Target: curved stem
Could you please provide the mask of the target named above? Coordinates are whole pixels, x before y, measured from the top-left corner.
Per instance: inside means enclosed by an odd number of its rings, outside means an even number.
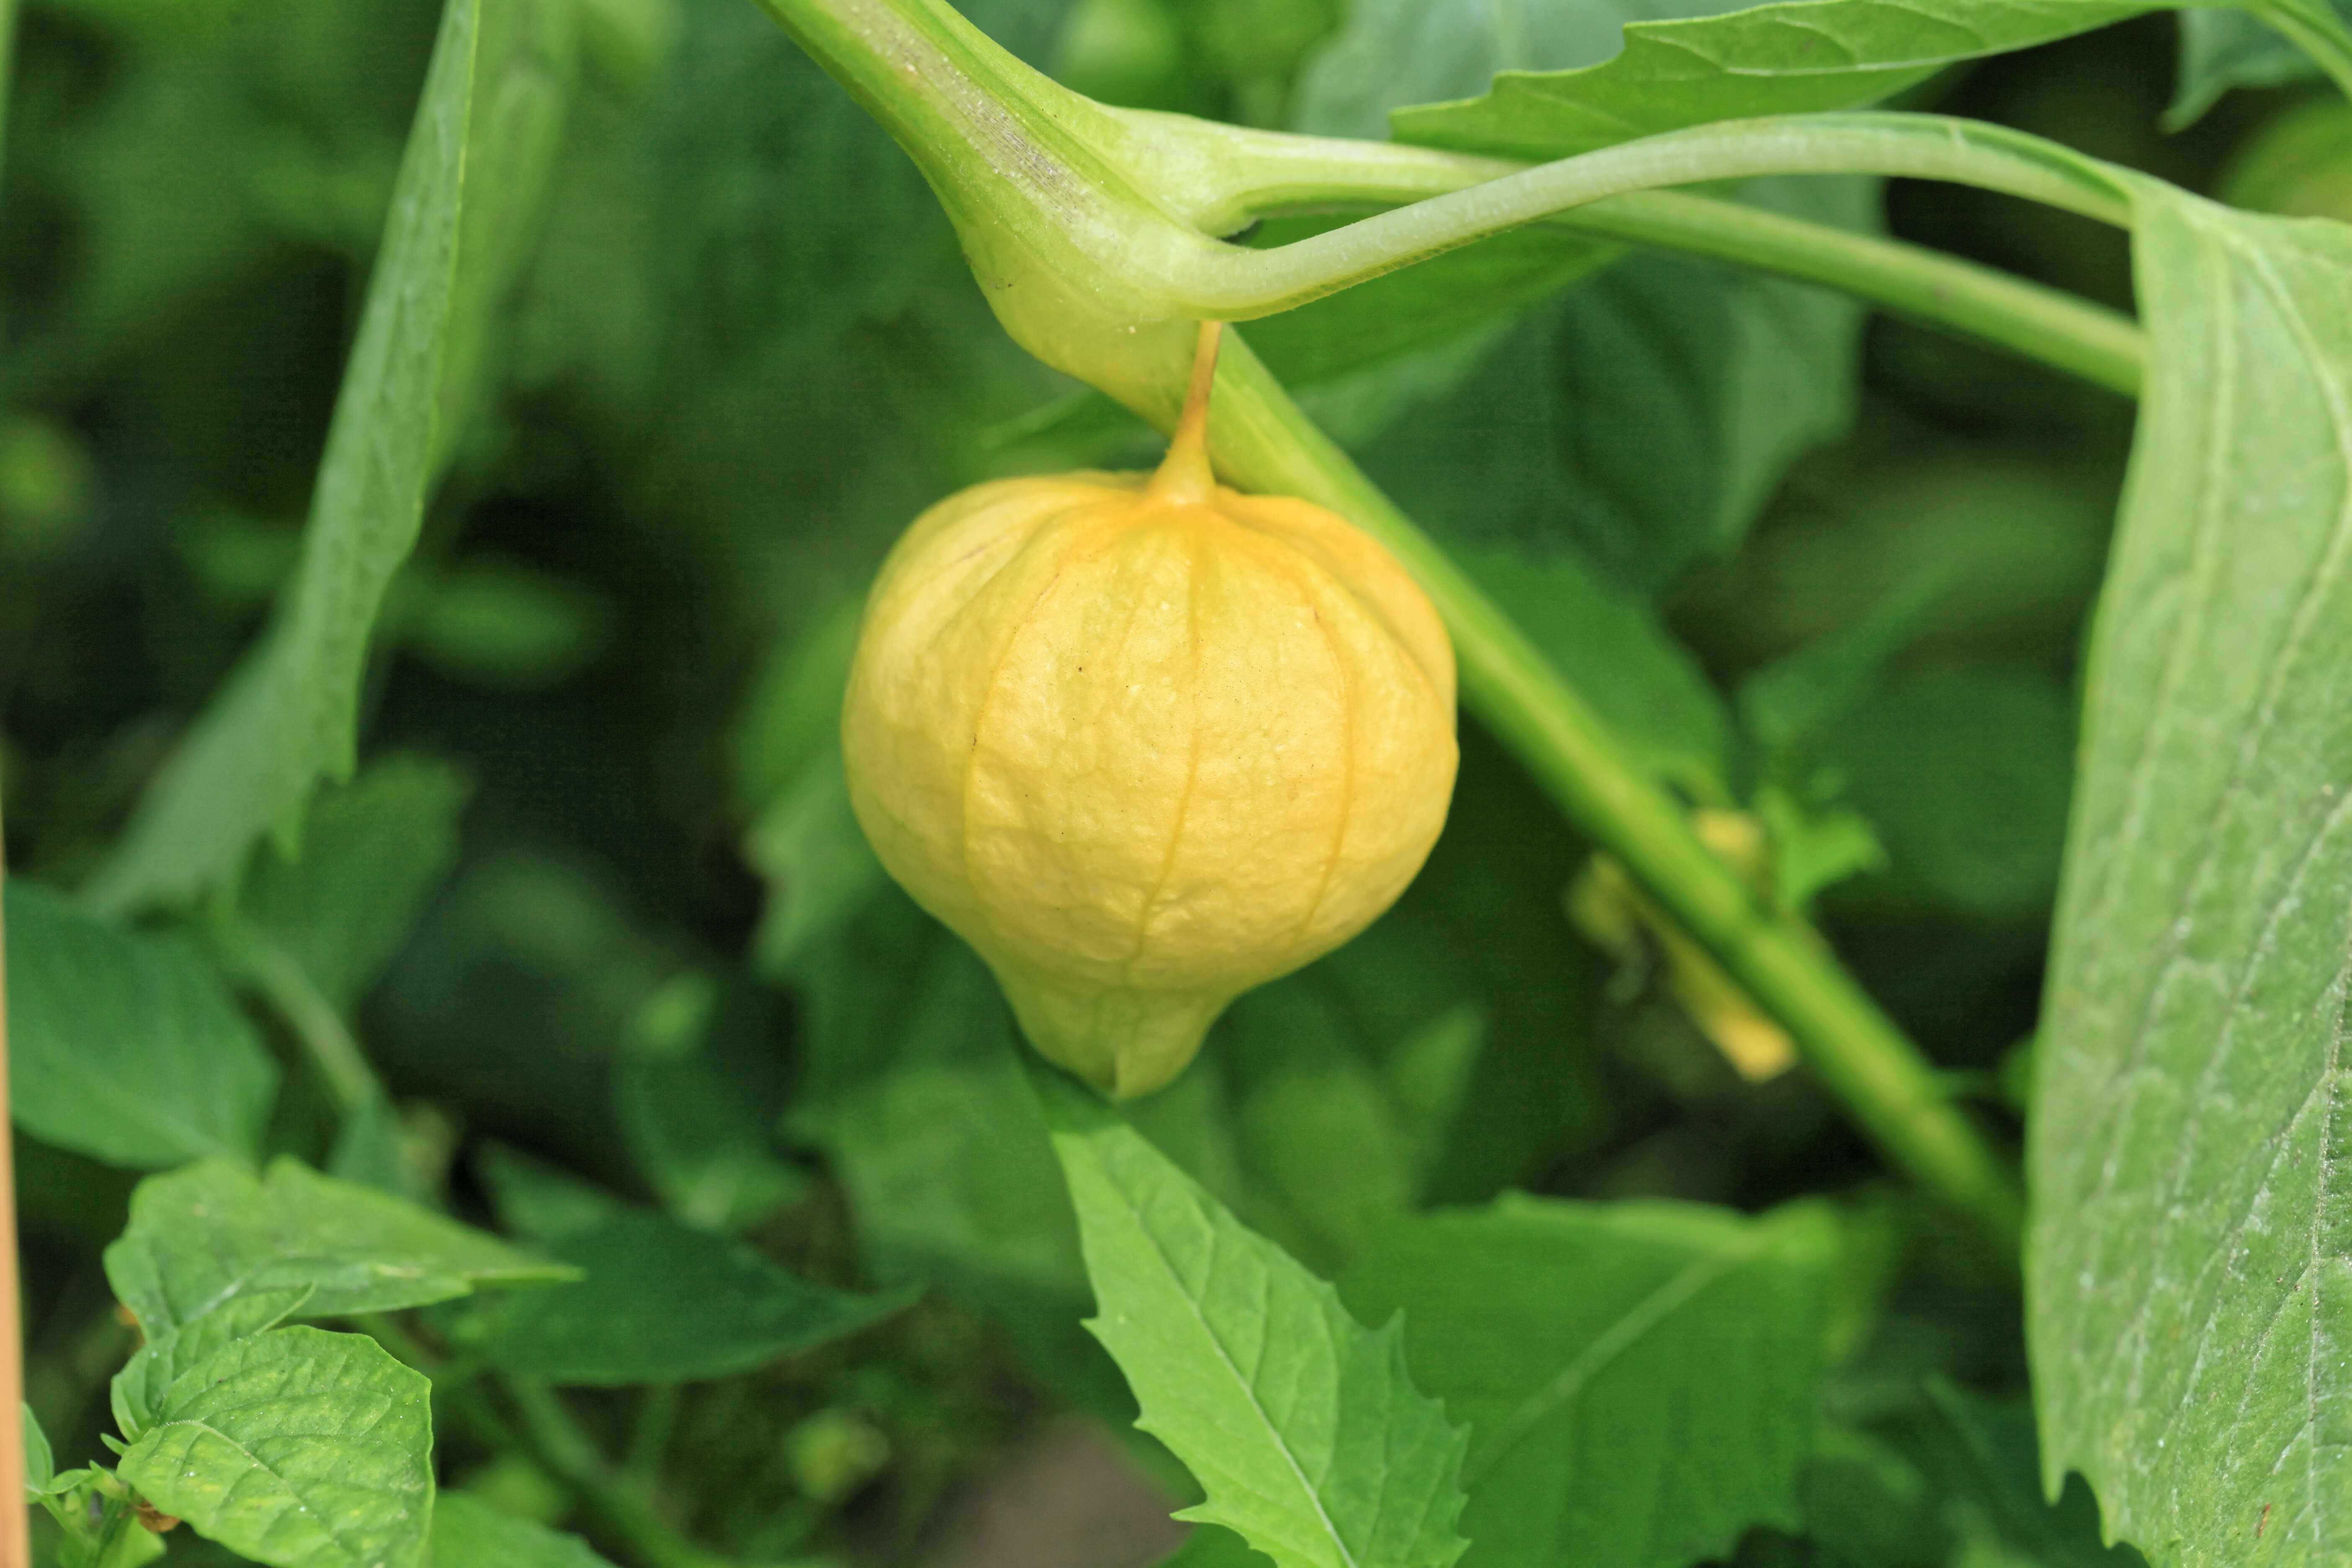
[[[1916,321],[1974,337],[2130,398],[2137,396],[2146,368],[2144,334],[2129,317],[2060,291],[1919,246],[1845,231],[1740,203],[1665,191],[1622,195],[1559,216],[1551,222],[1645,247],[1710,258],[1836,289]]]
[[[301,964],[269,938],[239,923],[220,931],[218,939],[233,963],[276,1012],[311,1058],[341,1114],[348,1116],[371,1101],[386,1098],[382,1085],[336,1006],[318,988]]]
[[[1212,444],[1220,469],[1252,489],[1301,496],[1340,512],[1381,540],[1420,580],[1453,632],[1465,701],[1481,715],[1576,824],[1620,857],[1650,892],[1792,1035],[1801,1056],[1895,1163],[1973,1220],[2006,1258],[2016,1256],[2023,1201],[2014,1176],[1948,1098],[1934,1068],[1839,964],[1826,944],[1800,916],[1769,911],[1692,832],[1683,805],[1657,782],[1508,617],[1308,419],[1237,335],[1226,344],[1212,418]]]
[[[2145,361],[2145,341],[2130,318],[2068,294],[1917,245],[1841,229],[1742,202],[1676,191],[1634,191],[1549,215],[1540,223],[1657,249],[1701,256],[1839,289],[1923,322],[1974,336],[2127,396],[2137,395]],[[1373,142],[1231,127],[1157,111],[1110,110],[1129,134],[1123,159],[1146,178],[1181,178],[1189,170],[1213,163],[1221,173],[1222,205],[1205,216],[1235,229],[1263,217],[1304,212],[1402,205],[1522,173],[1523,163],[1390,142]]]
[[[1608,197],[1663,187],[1790,174],[1866,174],[1948,180],[2036,200],[2120,226],[2129,223],[2128,198],[2095,163],[2036,138],[1971,121],[1909,114],[1843,114],[1729,121],[1602,149],[1440,195],[1290,245],[1257,252],[1222,247],[1213,254],[1167,258],[1162,283],[1171,302],[1192,313],[1237,321],[1272,314],[1465,244]]]

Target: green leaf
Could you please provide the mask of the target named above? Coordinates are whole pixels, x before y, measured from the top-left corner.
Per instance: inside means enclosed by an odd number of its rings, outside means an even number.
[[[169,1405],[172,1389],[179,1377],[231,1342],[268,1331],[298,1312],[314,1292],[309,1286],[290,1289],[261,1291],[236,1297],[180,1326],[163,1330],[143,1343],[111,1381],[110,1392],[112,1413],[125,1440],[137,1440],[153,1422],[157,1413]]]
[[[1050,1373],[1111,1371],[1072,1325],[1086,1305],[1086,1279],[1074,1221],[1034,1098],[1024,1079],[1004,1005],[984,964],[892,889],[862,917],[819,947],[804,970],[812,1057],[806,1098],[794,1112],[797,1130],[824,1151],[839,1178],[865,1254],[886,1280],[923,1275],[990,1305],[1037,1363]]]
[[[120,1473],[154,1506],[243,1555],[279,1568],[411,1568],[424,1561],[433,1502],[429,1383],[365,1337],[296,1326],[236,1341],[189,1370],[157,1413],[158,1424],[124,1455]]]
[[[1397,1325],[1369,1332],[1347,1313],[1332,1289],[1242,1224],[1123,1121],[1065,1081],[1037,1070],[1036,1081],[1076,1208],[1099,1314],[1087,1324],[1125,1371],[1144,1411],[1139,1426],[1164,1442],[1204,1484],[1208,1499],[1178,1517],[1227,1526],[1285,1568],[1381,1564],[1385,1568],[1444,1568],[1467,1546],[1454,1527],[1463,1501],[1457,1483],[1466,1436],[1413,1386]]]
[[[511,1294],[486,1302],[465,1333],[469,1347],[493,1366],[564,1385],[607,1386],[708,1379],[746,1372],[866,1328],[908,1306],[916,1293],[907,1289],[866,1297],[833,1290],[803,1281],[739,1242],[654,1214],[618,1211],[592,1226],[551,1240],[550,1251],[584,1273],[581,1281],[551,1289]]]
[[[10,1085],[16,1124],[48,1142],[123,1166],[155,1169],[208,1156],[254,1158],[278,1088],[278,1070],[210,968],[183,942],[142,936],[89,914],[36,884],[11,877],[5,888]]]
[[[2180,13],[2180,56],[2174,100],[2163,119],[2167,129],[2182,130],[2197,121],[2232,88],[2272,87],[2317,75],[2317,67],[2301,49],[2254,16],[2240,10],[2192,8]]]
[[[2088,669],[2084,736],[2042,1031],[2030,1144],[2029,1323],[2047,1486],[2079,1468],[2097,1491],[2109,1528],[2166,1564],[2321,1563],[2352,1555],[2352,1451],[2340,1439],[2352,1403],[2352,1278],[2344,1261],[2352,1209],[2336,1180],[2345,1154],[2344,998],[2352,926],[2352,228],[2244,215],[2143,181],[2136,184],[2137,289],[2150,344],[2150,373]]]
[[[1647,593],[1670,580],[1692,560],[1738,539],[1797,453],[1843,430],[1851,417],[1860,311],[1851,300],[1688,258],[1646,256],[1609,268],[1509,332],[1506,316],[1589,274],[1619,253],[1537,227],[1408,269],[1248,328],[1251,343],[1411,514],[1440,519],[1470,536],[1571,542],[1614,580]],[[1460,0],[1385,0],[1358,6],[1303,78],[1295,129],[1327,135],[1381,137],[1388,108],[1484,90],[1497,66],[1549,68],[1590,66],[1615,51],[1621,23],[1720,8],[1707,0],[1499,6]],[[1454,326],[1469,362],[1413,378],[1411,361],[1362,371],[1349,381],[1403,382],[1366,417],[1309,383],[1282,350],[1320,314],[1338,344],[1381,345],[1422,326]],[[1868,231],[1877,226],[1874,181],[1749,181],[1742,198],[1822,223]]]
[[[1834,726],[1882,677],[1887,665],[1917,633],[1940,595],[1941,574],[1928,572],[1889,598],[1859,623],[1766,666],[1745,679],[1737,698],[1743,727],[1769,757],[1780,758],[1809,744]]]
[[[1862,310],[1844,296],[1686,258],[1655,256],[1616,266],[1541,308],[1507,334],[1456,391],[1421,408],[1358,453],[1368,472],[1412,514],[1444,520],[1449,539],[1516,540],[1575,548],[1607,578],[1642,594],[1656,592],[1695,561],[1738,542],[1797,456],[1847,428],[1853,403]],[[1748,181],[1739,194],[1753,204],[1858,231],[1877,226],[1874,181],[1819,178]]]
[[[1935,1477],[1942,1489],[1965,1495],[1974,1506],[1976,1531],[2000,1539],[2032,1562],[2051,1568],[2138,1568],[2140,1554],[2125,1546],[2101,1544],[2097,1506],[2077,1477],[2072,1477],[2059,1503],[2046,1502],[2042,1489],[2032,1415],[2030,1407],[2000,1405],[1937,1378],[1927,1383],[1925,1393],[1936,1416],[1942,1460]]]
[[[1335,438],[1353,448],[1370,444],[1416,408],[1450,394],[1488,357],[1513,318],[1527,308],[1594,275],[1622,254],[1621,247],[1555,229],[1533,226],[1448,253],[1246,326],[1250,344]],[[1253,245],[1274,247],[1336,227],[1346,219],[1336,216],[1268,219],[1251,236]]]
[[[1846,800],[1874,826],[1885,849],[1888,877],[1855,889],[1856,897],[1906,904],[1934,903],[1990,917],[2041,919],[2056,888],[2073,771],[2076,721],[2071,695],[2043,670],[1962,666],[1897,679],[1864,699],[1819,742],[1818,756],[1843,783]]]
[[[452,1492],[436,1499],[432,1524],[433,1568],[610,1568],[610,1564],[578,1538],[504,1513],[481,1500],[464,1492]]]
[[[1509,543],[1465,543],[1452,549],[1455,560],[1486,589],[1570,681],[1655,771],[1702,794],[1720,793],[1730,768],[1730,725],[1725,703],[1695,657],[1674,638],[1649,606],[1613,587],[1570,552],[1535,552]]]
[[[309,807],[298,858],[268,845],[258,852],[238,897],[238,912],[244,921],[301,967],[323,997],[340,1009],[349,1010],[406,937],[423,900],[445,876],[457,853],[457,820],[471,789],[466,777],[447,764],[415,757],[391,757],[372,765],[352,783],[322,792]]]
[[[1502,71],[1483,97],[1398,109],[1390,119],[1398,140],[1541,162],[1664,132],[1724,120],[1851,108],[1882,100],[1956,62],[2031,47],[2163,7],[2135,0],[1786,0],[1714,17],[1628,24],[1622,51],[1603,63],[1550,72]]]
[[[337,1182],[283,1157],[271,1165],[266,1182],[226,1162],[210,1161],[142,1182],[133,1196],[130,1228],[104,1254],[109,1281],[151,1337],[182,1326],[242,1295],[310,1288],[305,1316],[330,1317],[396,1310],[467,1295],[476,1286],[538,1283],[572,1278],[570,1271],[389,1194]]]
[[[29,1492],[48,1493],[56,1473],[52,1448],[37,1418],[29,1404],[20,1404],[22,1436],[26,1471],[26,1484]]]
[[[316,781],[350,776],[354,763],[360,685],[373,629],[393,576],[414,547],[429,492],[473,394],[483,315],[513,263],[508,248],[536,200],[531,185],[550,147],[545,52],[568,16],[570,0],[523,0],[495,7],[486,34],[480,0],[449,0],[319,472],[300,564],[271,626],[151,784],[114,855],[92,884],[92,896],[108,908],[189,900],[234,882],[254,841],[269,833],[290,841]]]
[[[1813,1444],[1838,1231],[1819,1205],[1790,1205],[1756,1220],[1695,1205],[1643,1201],[1598,1205],[1508,1195],[1490,1209],[1441,1213],[1400,1223],[1340,1283],[1344,1300],[1367,1317],[1402,1311],[1406,1349],[1421,1380],[1471,1427],[1463,1530],[1475,1544],[1467,1561],[1530,1568],[1672,1568],[1724,1552],[1752,1523],[1795,1524],[1794,1474]]]
[[[1365,0],[1349,7],[1343,26],[1322,44],[1299,78],[1296,128],[1321,134],[1376,140],[1387,137],[1391,112],[1405,106],[1466,98],[1486,90],[1498,71],[1560,71],[1597,65],[1618,52],[1624,24],[1717,14],[1737,6],[1720,0],[1578,0],[1505,9],[1479,0]]]
[[[1181,1546],[1158,1563],[1155,1568],[1265,1568],[1269,1561],[1264,1554],[1251,1550],[1239,1535],[1221,1527],[1206,1524],[1196,1526]]]

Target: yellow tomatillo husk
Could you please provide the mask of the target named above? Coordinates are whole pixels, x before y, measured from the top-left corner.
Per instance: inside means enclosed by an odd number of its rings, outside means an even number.
[[[1165,462],[1152,476],[1090,472],[984,483],[951,497],[919,518],[886,562],[868,603],[845,701],[844,744],[852,805],[884,865],[919,903],[968,941],[994,969],[1024,1033],[1045,1056],[1119,1099],[1152,1091],[1181,1072],[1231,999],[1345,942],[1392,902],[1417,872],[1443,826],[1456,767],[1454,657],[1443,626],[1421,588],[1381,545],[1332,512],[1297,499],[1243,495],[1215,481],[1202,440],[1216,338],[1205,329],[1192,395]]]

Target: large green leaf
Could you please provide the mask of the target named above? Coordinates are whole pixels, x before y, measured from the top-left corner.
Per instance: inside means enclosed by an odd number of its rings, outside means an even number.
[[[1790,1206],[1759,1219],[1663,1201],[1593,1205],[1512,1196],[1486,1210],[1444,1212],[1399,1224],[1341,1282],[1343,1300],[1370,1318],[1402,1311],[1406,1349],[1419,1378],[1471,1427],[1463,1531],[1474,1543],[1465,1563],[1528,1568],[1672,1568],[1726,1551],[1751,1523],[1795,1523],[1794,1478],[1816,1429],[1837,1230],[1819,1205]]]
[[[120,1473],[163,1512],[180,1517],[197,1531],[274,1568],[410,1568],[425,1560],[432,1503],[430,1384],[365,1337],[296,1326],[235,1341],[193,1368],[173,1385],[152,1428],[125,1453]]]
[[[10,877],[5,888],[10,1086],[16,1122],[47,1142],[120,1165],[154,1169],[208,1156],[255,1158],[278,1084],[278,1069],[210,968],[184,943],[137,934],[84,911],[37,885]]]
[[[560,1384],[602,1386],[708,1379],[745,1372],[866,1328],[908,1305],[913,1291],[861,1297],[804,1282],[741,1244],[655,1214],[623,1211],[549,1242],[550,1252],[579,1268],[585,1278],[556,1289],[509,1294],[485,1303],[466,1341],[489,1364]]]
[[[1483,93],[1500,72],[1559,72],[1597,66],[1619,52],[1625,25],[1712,16],[1738,8],[1737,0],[1545,0],[1539,4],[1503,6],[1487,0],[1362,0],[1348,8],[1343,25],[1322,43],[1299,77],[1295,114],[1299,128],[1324,134],[1381,139],[1388,135],[1391,112],[1405,107],[1467,98]]]
[[[164,1329],[142,1344],[110,1384],[112,1413],[125,1439],[137,1440],[153,1423],[159,1411],[168,1408],[176,1381],[231,1342],[270,1330],[300,1309],[312,1292],[308,1287],[240,1294],[178,1327]]]
[[[2352,975],[2352,227],[2246,216],[2147,182],[2137,187],[2137,272],[2151,369],[2088,674],[2085,733],[2043,1017],[2031,1142],[2030,1337],[2050,1480],[2079,1468],[2096,1489],[2110,1528],[2163,1564],[2321,1563],[2352,1556],[2351,1451],[2352,1203],[2344,1192],[2346,991]]]
[[[548,51],[569,28],[571,0],[508,0],[485,16],[482,0],[449,0],[317,479],[301,561],[273,623],[148,789],[116,853],[93,884],[94,896],[111,908],[188,899],[233,883],[253,842],[269,832],[290,838],[316,781],[349,776],[354,763],[360,686],[373,627],[393,576],[414,547],[433,482],[476,395],[487,311],[516,264],[512,250],[551,152]]]
[[[326,1317],[395,1310],[464,1296],[479,1284],[541,1283],[572,1278],[572,1271],[382,1192],[339,1183],[283,1157],[271,1166],[266,1182],[228,1161],[208,1161],[142,1183],[132,1199],[131,1227],[104,1254],[109,1282],[151,1338],[188,1323],[243,1295],[308,1289],[312,1292],[301,1310],[304,1316]]]
[[[1662,132],[1724,120],[1842,109],[1873,102],[1922,80],[1953,62],[2031,47],[2162,7],[2139,0],[1785,0],[1718,16],[1628,25],[1622,51],[1602,63],[1549,72],[1502,71],[1483,97],[1399,109],[1391,121],[1399,140],[1535,160],[1555,159]]]
[[[1240,1222],[1122,1121],[1068,1083],[1035,1073],[1072,1196],[1099,1312],[1088,1324],[1125,1371],[1144,1411],[1139,1425],[1166,1444],[1204,1484],[1208,1500],[1178,1516],[1228,1526],[1284,1568],[1444,1568],[1466,1546],[1454,1528],[1464,1500],[1457,1483],[1466,1436],[1414,1387],[1396,1324],[1369,1332],[1346,1312],[1332,1289]]]

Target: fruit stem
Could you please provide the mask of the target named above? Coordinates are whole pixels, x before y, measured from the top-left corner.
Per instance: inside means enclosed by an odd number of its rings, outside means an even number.
[[[1223,322],[1212,320],[1200,322],[1192,377],[1183,407],[1165,457],[1148,488],[1152,498],[1167,502],[1198,504],[1213,499],[1216,482],[1208,450],[1207,437],[1209,408]]]

